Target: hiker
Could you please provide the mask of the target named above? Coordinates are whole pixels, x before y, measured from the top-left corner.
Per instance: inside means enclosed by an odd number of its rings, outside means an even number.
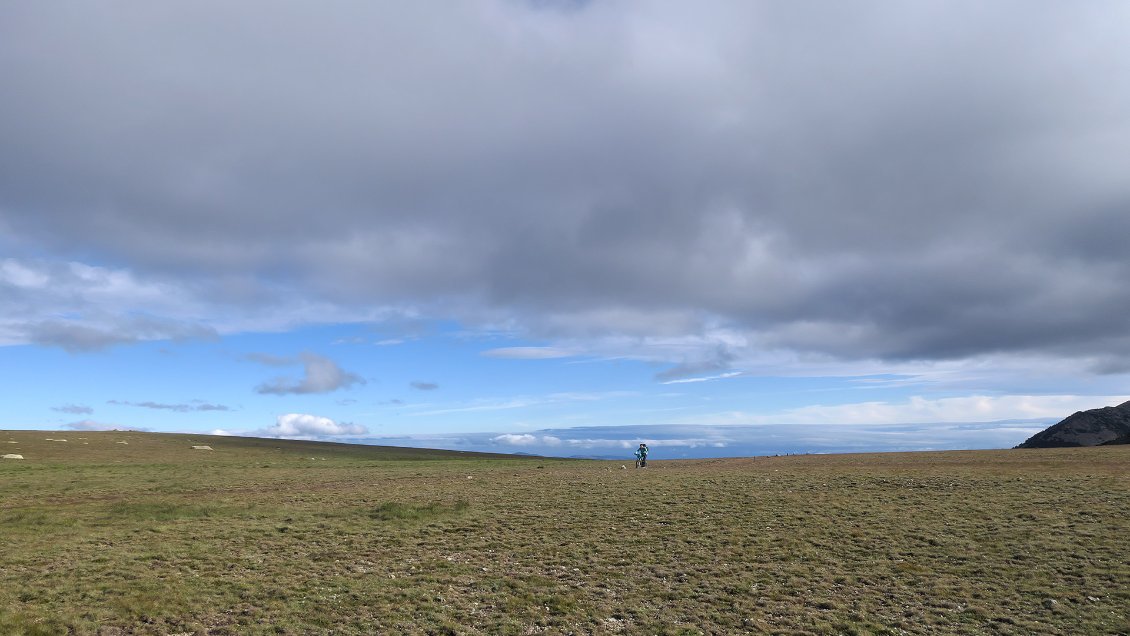
[[[645,443],[641,443],[639,447],[635,452],[636,460],[636,467],[646,467],[647,456],[649,449]]]

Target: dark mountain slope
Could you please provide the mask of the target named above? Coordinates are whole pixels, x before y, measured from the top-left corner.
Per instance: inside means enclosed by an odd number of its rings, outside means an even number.
[[[1016,448],[1040,448],[1086,446],[1093,446],[1109,443],[1126,443],[1130,438],[1130,401],[1119,405],[1077,412],[1058,423],[1031,437]]]

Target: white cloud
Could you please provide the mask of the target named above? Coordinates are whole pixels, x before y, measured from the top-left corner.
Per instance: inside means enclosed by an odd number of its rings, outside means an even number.
[[[813,425],[862,424],[895,424],[937,422],[986,422],[1009,420],[1063,418],[1073,412],[1122,403],[1130,398],[1126,396],[1028,395],[986,396],[974,396],[930,399],[918,396],[899,402],[867,402],[836,405],[815,405],[769,413],[729,412],[690,418],[685,423],[724,425],[788,424]]]
[[[533,435],[527,434],[503,434],[492,438],[494,442],[508,445],[527,446],[539,443],[539,438]]]
[[[504,347],[482,351],[481,355],[487,357],[511,359],[524,359],[529,360],[562,358],[574,356],[574,352],[564,349],[553,347]]]
[[[7,258],[0,261],[0,284],[6,283],[17,287],[28,288],[41,288],[46,286],[51,278],[45,273],[14,259]]]
[[[710,376],[686,378],[665,381],[661,384],[672,384],[695,383],[705,382],[722,379],[726,379],[740,376],[744,373],[737,371]]]
[[[338,423],[331,419],[314,415],[293,413],[278,416],[276,424],[265,430],[266,436],[279,437],[315,437],[349,435],[362,435],[368,432],[366,427],[362,425],[344,422]]]
[[[558,437],[550,435],[539,436],[528,434],[511,434],[509,433],[496,436],[490,439],[493,443],[516,446],[531,446],[535,445],[558,446],[562,445],[562,440]]]

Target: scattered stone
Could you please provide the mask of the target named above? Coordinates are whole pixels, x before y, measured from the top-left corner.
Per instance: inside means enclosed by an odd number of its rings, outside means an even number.
[[[128,444],[128,442],[126,441],[118,441],[115,443],[120,444]]]
[[[473,476],[469,475],[466,477],[468,480],[472,480],[473,478]]]
[[[1043,607],[1047,609],[1054,609],[1058,603],[1055,599],[1047,598],[1042,603]]]
[[[67,440],[65,439],[48,439],[47,441],[63,442],[67,442]]]
[[[10,440],[6,443],[13,444],[17,444],[18,442],[14,440]]]
[[[210,451],[214,450],[213,448],[207,445],[195,445],[191,447],[195,450],[205,450]]]
[[[21,455],[17,454],[5,454],[4,456],[3,454],[3,459],[14,459],[21,460],[25,458]]]
[[[622,470],[626,470],[626,465],[621,465],[621,467],[620,467]]]

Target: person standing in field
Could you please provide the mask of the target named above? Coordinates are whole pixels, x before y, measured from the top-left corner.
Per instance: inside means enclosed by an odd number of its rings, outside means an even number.
[[[639,447],[635,452],[636,458],[636,463],[637,467],[646,467],[647,457],[649,450],[645,443],[641,443]]]

